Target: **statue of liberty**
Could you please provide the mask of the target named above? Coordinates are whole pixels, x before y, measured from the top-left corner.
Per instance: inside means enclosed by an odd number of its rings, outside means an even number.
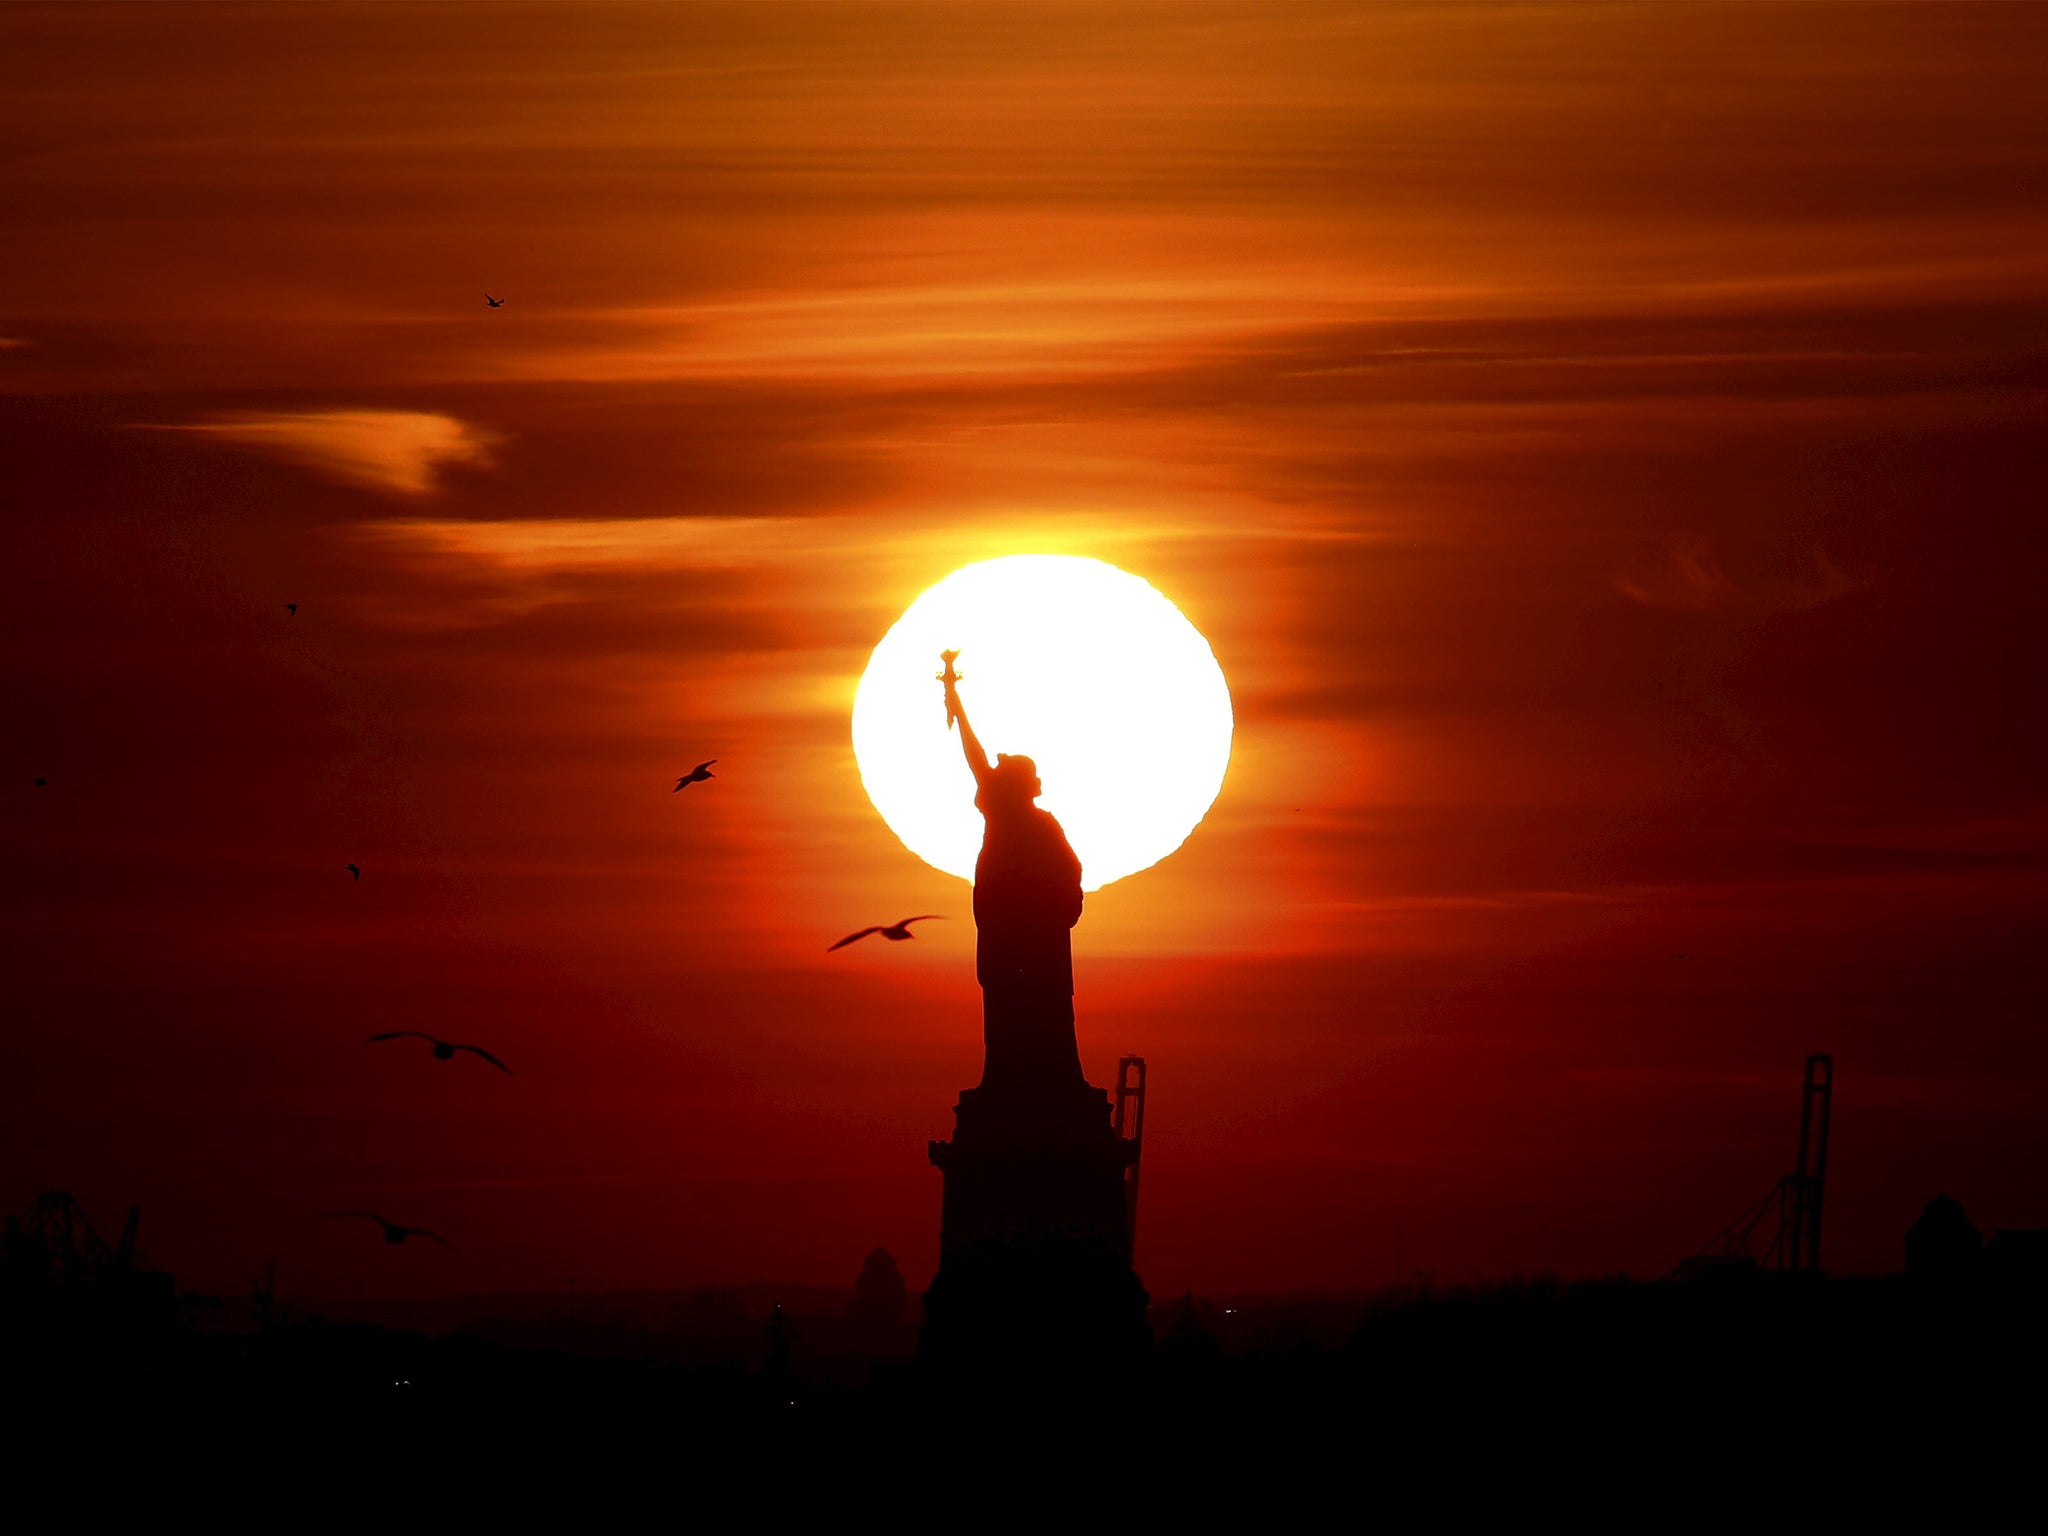
[[[1082,911],[1081,866],[1055,816],[1035,804],[1043,788],[1030,758],[1000,754],[992,766],[959,701],[954,652],[943,652],[948,724],[957,724],[986,828],[973,879],[978,978],[983,994],[985,1061],[981,1084],[960,1094],[953,1139],[930,1143],[930,1159],[943,1175],[939,1268],[926,1295],[918,1359],[955,1403],[997,1402],[1007,1408],[1036,1393],[1043,1403],[1097,1403],[1107,1381],[1141,1368],[1151,1349],[1146,1293],[1131,1263],[1127,1173],[1137,1159],[1137,1144],[1116,1134],[1108,1095],[1083,1078],[1076,1042],[1071,932]]]
[[[977,976],[983,991],[985,1060],[982,1088],[997,1093],[1085,1085],[1076,1045],[1070,932],[1082,912],[1081,866],[1055,816],[1034,803],[1044,791],[1032,759],[1000,752],[992,766],[957,696],[956,651],[947,651],[942,674],[949,723],[957,723],[965,756],[977,784],[975,804],[985,818],[984,842],[975,869],[973,907],[977,928]]]

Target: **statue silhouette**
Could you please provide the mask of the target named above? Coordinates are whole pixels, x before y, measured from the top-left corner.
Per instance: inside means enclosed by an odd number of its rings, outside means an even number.
[[[975,805],[985,818],[984,842],[976,864],[972,906],[977,926],[977,975],[984,997],[984,1090],[1007,1092],[1084,1083],[1076,1044],[1070,932],[1082,912],[1081,866],[1055,816],[1034,803],[1044,790],[1031,758],[1000,753],[992,766],[959,700],[953,652],[947,652],[942,675],[949,720],[958,724],[963,751],[977,782]]]
[[[1152,1349],[1145,1290],[1132,1267],[1125,1179],[1137,1146],[1116,1134],[1108,1093],[1086,1083],[1077,1050],[1070,932],[1082,912],[1081,867],[1056,818],[1035,804],[1043,788],[1030,758],[1008,755],[991,764],[961,705],[951,651],[942,673],[949,724],[957,724],[986,826],[974,887],[978,978],[983,994],[985,1061],[981,1084],[960,1093],[952,1140],[930,1142],[929,1157],[943,1175],[939,1267],[926,1294],[918,1358],[956,1404],[1013,1405],[1036,1395],[1072,1406],[1102,1401],[1106,1382],[1140,1366]]]

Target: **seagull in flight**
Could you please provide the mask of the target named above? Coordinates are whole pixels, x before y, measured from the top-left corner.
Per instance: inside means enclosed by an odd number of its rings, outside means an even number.
[[[488,307],[495,308],[503,307],[505,301],[495,297],[486,292],[485,296],[486,298]]]
[[[295,617],[299,607],[299,604],[295,602],[288,602],[283,604],[289,615]]]
[[[46,787],[48,782],[46,778],[40,776],[35,778],[35,785],[38,787]]]
[[[409,1237],[418,1236],[426,1237],[446,1247],[452,1247],[442,1236],[428,1229],[407,1227],[389,1220],[375,1213],[363,1209],[322,1213],[327,1218],[364,1218],[379,1223],[384,1230],[384,1241],[391,1245],[402,1245]]]
[[[908,917],[891,926],[872,926],[851,934],[829,946],[827,952],[835,951],[870,935],[877,934],[892,942],[900,942],[916,937],[910,930],[910,924],[923,920],[944,919],[942,914],[925,914],[920,916]]]
[[[509,1075],[513,1075],[511,1069],[488,1051],[477,1045],[446,1042],[422,1031],[405,1030],[375,1034],[369,1037],[367,1043],[414,1037],[432,1042],[432,1054],[437,1060],[450,1061],[457,1051],[467,1051],[477,1055]]]
[[[672,792],[677,792],[690,784],[706,781],[715,777],[709,770],[718,759],[701,762],[687,774],[679,778]]]
[[[344,866],[352,877],[352,879],[359,882],[361,877],[361,870],[355,863],[349,863]]]

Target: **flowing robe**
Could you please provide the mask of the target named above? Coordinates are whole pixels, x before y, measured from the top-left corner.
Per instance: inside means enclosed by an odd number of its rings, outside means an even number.
[[[985,819],[984,843],[976,865],[973,908],[977,926],[977,975],[984,992],[985,1087],[1082,1081],[1074,1030],[1071,930],[1082,912],[1081,867],[1054,815],[1025,800],[982,791],[975,800]]]

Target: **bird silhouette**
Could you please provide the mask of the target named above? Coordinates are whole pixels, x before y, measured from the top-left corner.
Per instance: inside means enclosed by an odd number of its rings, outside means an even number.
[[[288,602],[283,604],[289,615],[295,617],[300,605],[295,602]]]
[[[38,776],[35,780],[36,787],[47,787],[47,778]]]
[[[915,938],[908,925],[918,921],[944,918],[939,914],[925,914],[900,920],[897,924],[888,926],[873,926],[849,935],[829,946],[827,953],[855,942],[870,935],[877,934],[892,942],[899,942]]]
[[[321,1213],[328,1218],[362,1218],[371,1220],[381,1225],[384,1230],[384,1240],[387,1244],[401,1245],[411,1236],[426,1237],[446,1247],[452,1247],[442,1236],[428,1229],[407,1227],[389,1220],[373,1212],[362,1210],[349,1210]]]
[[[713,759],[700,763],[687,774],[679,778],[672,792],[677,792],[690,784],[706,781],[715,777],[709,770],[717,760]]]
[[[1673,955],[1673,958],[1681,960],[1688,960],[1694,957],[1689,953],[1678,953]]]
[[[437,1060],[450,1061],[457,1051],[469,1051],[511,1076],[513,1071],[490,1052],[477,1045],[446,1042],[422,1031],[406,1030],[374,1034],[369,1037],[367,1043],[414,1037],[429,1041],[432,1046],[432,1054]]]
[[[361,870],[355,863],[349,863],[344,866],[355,881],[360,881],[361,875]]]
[[[486,291],[486,298],[488,307],[495,308],[503,307],[505,301],[492,296]]]

